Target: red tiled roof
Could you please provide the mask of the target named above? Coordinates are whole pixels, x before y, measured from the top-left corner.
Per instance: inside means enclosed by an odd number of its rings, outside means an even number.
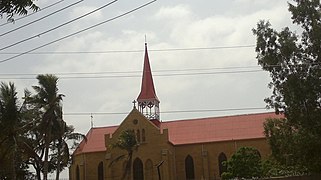
[[[83,141],[85,140],[82,141],[74,152],[73,154],[87,153],[91,152],[95,152],[106,151],[105,142],[105,138],[104,140],[105,134],[111,134],[119,127],[117,126],[109,126],[111,127],[107,127],[91,128],[89,131],[86,136],[87,138],[87,142]]]
[[[141,91],[137,99],[138,101],[143,100],[154,99],[158,100],[154,86],[152,74],[151,70],[150,65],[147,48],[147,44],[145,42],[145,52],[144,63],[142,80],[141,87]]]
[[[216,117],[198,119],[184,120],[169,121],[160,123],[161,129],[168,129],[169,135],[169,140],[172,144],[177,145],[200,143],[213,142],[225,141],[232,140],[253,139],[258,138],[264,138],[263,129],[263,122],[268,118],[280,118],[284,116],[280,115],[276,115],[275,113],[259,113],[257,114],[236,115],[232,116]],[[104,138],[104,134],[112,134],[119,126],[113,126],[109,127],[94,128],[90,129],[87,135],[87,141],[85,144],[84,140],[75,151],[74,154],[105,151],[106,150]]]
[[[279,118],[283,116],[272,113],[262,113],[258,114],[252,114],[231,116],[206,118],[199,119],[185,120],[167,122],[161,123],[161,128],[169,130],[169,141],[175,145],[190,144],[197,143],[212,142],[232,140],[250,139],[259,138],[264,138],[264,134],[263,123],[267,118]]]

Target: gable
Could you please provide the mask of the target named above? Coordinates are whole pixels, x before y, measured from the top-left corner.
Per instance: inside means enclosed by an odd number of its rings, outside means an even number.
[[[167,131],[161,131],[159,127],[155,125],[152,121],[148,120],[145,116],[136,109],[133,109],[129,114],[118,127],[116,131],[112,134],[109,134],[105,135],[105,144],[107,147],[111,144],[114,144],[118,139],[118,138],[123,131],[128,130],[133,130],[135,133],[137,139],[137,143],[140,144],[145,144],[143,145],[150,144],[147,146],[151,146],[155,143],[159,143],[161,142],[166,144],[169,142],[168,139],[168,135]]]
[[[112,138],[113,137],[118,137],[121,132],[125,130],[132,129],[132,130],[141,129],[143,128],[155,131],[159,131],[159,128],[136,109],[134,108],[122,122],[113,134],[110,134]]]

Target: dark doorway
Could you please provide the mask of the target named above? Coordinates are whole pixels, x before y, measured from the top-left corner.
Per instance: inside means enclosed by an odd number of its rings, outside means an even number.
[[[186,180],[193,180],[195,179],[194,168],[194,164],[193,159],[189,154],[185,159],[185,166]]]
[[[221,152],[218,158],[219,172],[220,177],[224,171],[225,173],[227,170],[226,166],[223,165],[223,162],[227,161],[227,159],[226,155],[222,152],[222,154]]]
[[[133,163],[133,179],[136,180],[144,180],[144,176],[143,165],[142,161],[138,158],[136,158]]]
[[[98,166],[98,180],[104,180],[104,173],[103,162],[100,162]]]

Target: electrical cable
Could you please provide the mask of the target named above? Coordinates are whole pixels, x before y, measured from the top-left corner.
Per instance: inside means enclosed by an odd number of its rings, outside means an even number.
[[[260,70],[247,70],[245,71],[232,71],[214,72],[206,72],[188,73],[179,73],[161,74],[155,74],[152,76],[159,77],[157,76],[162,77],[181,76],[186,76],[205,75],[226,74],[246,73],[264,72],[266,71]],[[115,78],[138,78],[142,76],[139,74],[136,75],[109,75],[91,76],[60,76],[59,79],[96,79]],[[0,79],[5,79],[18,80],[16,79],[25,80],[29,80],[36,79],[33,77],[3,77]]]
[[[175,72],[194,71],[207,71],[212,70],[231,69],[240,69],[255,68],[259,68],[260,66],[256,65],[258,66],[237,66],[223,67],[219,67],[201,68],[195,68],[179,69],[157,70],[153,70],[153,72]],[[53,73],[48,73],[50,74],[54,74],[59,76],[62,75],[88,75],[107,74],[115,74],[134,73],[142,73],[142,71],[140,70],[133,70],[131,71],[112,71],[94,72],[71,72]],[[0,76],[35,76],[41,74],[43,73],[10,73],[8,74],[4,73],[0,73]]]
[[[13,22],[9,21],[11,22],[5,22],[7,23],[0,24],[0,28],[1,27],[5,25],[10,24],[17,21],[25,18],[41,11],[45,11],[44,10],[54,6],[64,1],[65,0],[61,0],[59,1],[58,1],[49,5],[39,9],[39,11],[36,11],[21,17],[14,19],[14,20]]]
[[[157,70],[153,70],[155,76],[175,76],[198,75],[203,75],[222,74],[245,73],[260,72],[264,72],[259,65],[255,66],[240,66],[220,67],[198,68],[177,69]],[[81,79],[90,78],[118,78],[140,77],[142,72],[141,70],[134,70],[130,71],[112,71],[90,72],[67,72],[53,73],[55,72],[48,73],[60,76],[60,79],[72,79],[83,78]],[[35,79],[28,77],[29,78],[15,77],[11,78],[7,76],[36,76],[40,74],[45,74],[43,73],[0,73],[0,77],[3,76],[2,79]],[[222,70],[227,70],[225,69],[231,70],[235,71],[227,71],[209,72],[205,71]],[[140,75],[107,75],[110,74],[139,74]],[[266,65],[266,67],[282,67],[279,65]],[[156,74],[163,72],[173,72],[168,74]],[[86,76],[74,76],[75,75],[88,75]],[[312,63],[308,65],[319,65]],[[177,72],[186,72],[184,73],[175,73]],[[244,70],[236,70],[238,69],[246,69]],[[101,75],[99,76],[92,76],[94,75]],[[73,76],[67,76],[72,74]],[[304,65],[303,63],[299,65]],[[194,72],[199,71],[201,72]]]
[[[27,41],[41,36],[48,33],[52,31],[60,28],[66,25],[78,20],[87,16],[97,11],[109,6],[114,3],[118,1],[119,0],[115,0],[113,1],[108,3],[102,6],[87,13],[83,15],[71,20],[59,25],[55,27],[45,31],[38,34],[25,39],[21,40],[17,42],[4,47],[0,48],[0,51],[14,46]]]
[[[147,51],[156,52],[177,51],[188,51],[205,50],[224,49],[231,49],[244,48],[255,47],[255,45],[236,45],[232,46],[226,46],[206,47],[199,47],[181,48],[177,48],[157,49],[150,49]],[[46,54],[100,54],[119,53],[137,53],[144,52],[144,50],[111,50],[107,51],[73,51],[53,52],[37,52],[27,53],[30,54],[39,54],[41,55]],[[0,54],[8,54],[6,55],[14,54],[18,54],[22,52],[0,52]]]
[[[35,20],[23,25],[11,30],[6,32],[2,34],[0,34],[0,38],[1,37],[8,34],[18,30],[27,26],[29,26],[29,25],[44,19],[59,12],[69,8],[85,0],[80,0],[76,2],[69,5],[58,10],[51,13],[40,18]]]
[[[134,12],[157,1],[158,0],[154,0],[140,6],[133,9],[124,13],[109,19],[96,24],[83,29],[70,34],[62,37],[55,40],[42,45],[32,49],[6,59],[2,60],[0,60],[0,63],[4,63],[5,62],[16,58],[29,53],[47,46],[65,39],[73,36],[91,29],[106,23],[117,19]]]
[[[162,114],[166,114],[181,113],[186,113],[205,112],[216,112],[233,111],[237,111],[256,110],[268,110],[264,107],[249,107],[247,108],[235,108],[217,109],[207,109],[189,110],[179,110],[163,111],[159,112]],[[70,113],[66,112],[68,113],[64,113],[64,115],[69,116],[81,116],[86,115],[84,116],[93,115],[125,115],[129,113],[127,112],[89,112],[68,112]]]

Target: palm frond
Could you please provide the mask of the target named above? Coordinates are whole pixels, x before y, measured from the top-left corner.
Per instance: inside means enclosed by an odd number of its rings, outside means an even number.
[[[123,159],[128,155],[124,154],[122,155],[121,155],[110,161],[112,162],[109,163],[109,167],[110,167],[117,162]]]

